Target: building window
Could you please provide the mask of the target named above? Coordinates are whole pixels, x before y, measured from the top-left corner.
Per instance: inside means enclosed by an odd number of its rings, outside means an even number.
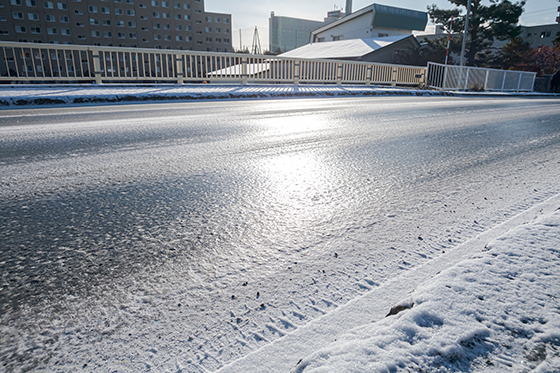
[[[229,44],[230,43],[230,39],[229,38],[225,38],[224,41],[224,43],[228,43]]]
[[[190,4],[184,4],[184,9],[186,10],[190,10]]]
[[[167,1],[162,1],[162,7],[169,8],[169,2]]]
[[[182,41],[183,39],[183,37],[178,35],[176,37],[176,41]]]
[[[157,34],[154,34],[154,40],[159,41],[157,40],[161,40],[161,35]]]
[[[159,6],[159,1],[153,0],[151,2],[152,7],[153,6]]]
[[[206,22],[212,22],[212,17],[206,16],[205,19]]]
[[[192,31],[192,27],[190,25],[186,25],[185,27],[185,31]]]
[[[134,21],[128,21],[127,23],[128,27],[135,28],[136,26],[136,22]]]
[[[97,13],[97,6],[88,6],[88,11],[91,13]]]
[[[62,23],[69,23],[69,17],[67,16],[59,16],[59,21]]]
[[[137,39],[137,34],[135,33],[129,33],[129,38],[132,39]]]
[[[197,45],[201,45],[204,43],[201,41],[197,41]]]
[[[174,18],[178,20],[181,20],[182,18],[181,14],[177,13]]]
[[[100,37],[101,34],[100,31],[92,31],[91,33],[92,37]]]
[[[129,16],[133,16],[135,15],[135,11],[131,9],[127,9],[127,15]]]
[[[144,4],[139,4],[139,7],[145,9],[148,7]]]
[[[111,25],[111,21],[108,19],[104,19],[103,21],[102,19],[102,24],[105,26],[109,26]]]
[[[230,33],[230,29],[228,28],[227,27],[224,31],[224,33],[229,34]]]
[[[55,16],[51,15],[47,15],[49,14],[45,15],[45,20],[48,22],[55,22]]]
[[[96,19],[90,18],[90,25],[98,25],[99,23],[98,19]]]
[[[191,16],[189,15],[184,15],[184,20],[191,20]]]
[[[196,20],[195,22],[196,24],[200,24],[203,22],[199,20]]]
[[[140,15],[140,19],[143,20],[147,20],[148,19],[147,16],[142,15],[141,17]]]
[[[202,35],[202,31],[196,31],[196,34],[201,35]]]
[[[86,36],[84,35],[79,35],[76,37],[80,40],[85,40],[86,38]]]
[[[118,38],[120,38],[124,39],[126,37],[124,32],[118,32],[117,35]]]
[[[160,17],[159,12],[153,12],[152,14],[153,18],[158,18]]]
[[[67,4],[65,3],[58,3],[57,6],[59,10],[67,10]]]
[[[70,36],[71,34],[71,30],[69,29],[62,29],[61,31],[61,35]]]
[[[5,16],[0,16],[0,21],[4,22],[8,21],[7,20]]]
[[[211,43],[212,42],[212,38],[211,37],[207,37],[206,40],[207,43]]]
[[[10,0],[10,4],[13,5],[17,6],[21,6],[22,4],[21,0]]]
[[[175,30],[180,31],[182,31],[182,25],[176,25],[175,28]]]
[[[195,13],[199,14],[203,12],[200,10],[195,10]]]
[[[148,31],[148,28],[147,27],[143,27],[142,26],[141,31]]]
[[[169,24],[165,24],[163,28],[166,30],[170,30],[171,29],[171,25]]]
[[[164,13],[166,12],[162,13],[163,18],[166,19],[170,19],[170,13]]]
[[[132,0],[126,0],[124,1],[128,4],[134,4],[134,1]]]
[[[186,36],[185,39],[185,41],[187,41],[191,42],[192,41],[192,37],[190,36]]]
[[[229,24],[229,19],[225,18],[223,20],[225,24]]]
[[[74,14],[79,15],[83,15],[83,12],[79,10],[74,10]]]
[[[162,26],[158,23],[154,23],[153,26],[154,29],[160,29],[161,27]]]
[[[75,23],[76,27],[85,27],[84,23],[76,23],[76,25]]]
[[[333,36],[333,41],[337,41],[344,40],[344,36],[342,35],[338,35],[340,36]]]
[[[53,2],[45,1],[43,3],[43,7],[47,9],[54,9],[54,7]]]
[[[110,31],[105,31],[104,33],[104,37],[107,38],[112,38],[112,32]]]
[[[117,8],[114,9],[116,15],[123,15],[124,13],[123,9]],[[104,9],[106,9],[106,15],[107,14],[109,14],[109,8],[105,8]],[[102,13],[105,13],[103,10],[103,8],[102,9]]]
[[[39,27],[30,27],[30,30],[32,34],[41,34],[41,28]]]
[[[221,33],[221,28],[215,28],[215,32],[217,33]]]
[[[116,26],[119,27],[124,27],[125,25],[123,20],[117,20],[116,22]]]
[[[36,7],[37,5],[36,1],[34,0],[26,0],[26,5],[29,7]]]
[[[12,15],[14,19],[19,19],[23,20],[24,18],[24,13],[22,12],[12,12]]]
[[[47,28],[47,33],[51,35],[57,35],[58,33],[58,32],[57,28]]]
[[[206,27],[205,30],[207,32],[212,32],[212,28],[210,27]]]
[[[174,8],[177,9],[181,9],[181,4],[179,3],[174,3]]]

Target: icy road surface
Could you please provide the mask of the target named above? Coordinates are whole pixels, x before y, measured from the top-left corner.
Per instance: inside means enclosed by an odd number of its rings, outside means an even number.
[[[556,99],[438,98],[395,97],[335,99],[239,101],[0,110],[0,371],[50,370],[55,371],[139,372],[147,370],[201,372],[213,371],[298,328],[313,319],[455,247],[470,238],[560,192],[560,104]]]

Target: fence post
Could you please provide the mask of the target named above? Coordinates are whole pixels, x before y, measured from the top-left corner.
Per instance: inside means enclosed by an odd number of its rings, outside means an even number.
[[[184,64],[183,66],[184,59],[183,55],[178,54],[176,55],[177,71],[177,84],[183,84],[184,78]]]
[[[503,77],[502,88],[501,86],[501,91],[504,91],[505,87],[507,73],[508,72],[504,71]]]
[[[521,91],[520,90],[520,87],[521,83],[522,73],[519,73],[519,77],[518,81],[517,92]]]
[[[489,74],[490,70],[486,70],[486,74],[485,79],[484,88],[485,92],[487,89]]]
[[[102,84],[101,69],[100,57],[99,50],[95,49],[92,50],[92,51],[94,67],[95,80],[95,84]]]
[[[341,85],[342,83],[342,63],[338,63],[337,66],[337,85]]]
[[[442,89],[445,90],[446,88],[447,81],[448,67],[446,64],[443,68],[444,70],[443,78]]]
[[[299,85],[300,82],[301,66],[302,61],[296,60],[294,60],[294,84]]]
[[[392,84],[390,85],[395,86],[397,85],[397,73],[398,69],[397,67],[393,67],[393,71]]]
[[[466,91],[468,88],[468,84],[470,69],[468,68],[463,68],[467,70],[465,81],[464,90]]]
[[[248,83],[247,66],[248,62],[248,58],[246,57],[242,57],[242,83],[243,85],[247,85]]]
[[[372,81],[373,73],[373,64],[370,64],[368,68],[367,74],[366,77],[366,85],[371,85]]]

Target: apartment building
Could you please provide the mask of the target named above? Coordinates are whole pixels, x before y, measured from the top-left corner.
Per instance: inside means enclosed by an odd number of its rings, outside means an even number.
[[[0,41],[11,41],[41,43],[87,45],[189,50],[221,52],[232,52],[231,31],[231,14],[205,12],[204,0],[177,0],[171,1],[149,0],[55,0],[51,1],[31,0],[0,0]]]

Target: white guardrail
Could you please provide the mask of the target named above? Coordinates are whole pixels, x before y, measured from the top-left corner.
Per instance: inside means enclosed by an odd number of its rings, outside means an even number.
[[[418,85],[425,84],[426,68],[422,67],[351,61],[297,59],[274,56],[170,50],[87,46],[0,42],[0,81],[15,82],[90,82],[98,84],[122,82],[165,82],[174,83],[197,82],[218,83],[222,82],[255,83],[286,83],[297,84],[302,83]]]
[[[464,67],[453,65],[446,65],[428,62],[427,81],[427,87],[444,90],[505,91],[533,91],[536,73],[532,72],[491,69],[486,68]]]

